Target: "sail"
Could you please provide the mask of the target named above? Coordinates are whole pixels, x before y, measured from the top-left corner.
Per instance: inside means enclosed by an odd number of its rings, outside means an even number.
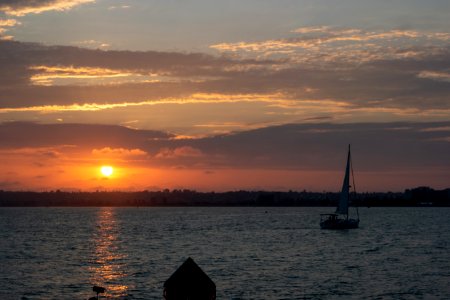
[[[335,213],[348,215],[349,190],[350,188],[350,158],[351,160],[350,153],[350,144],[349,146],[348,155],[345,175],[339,201],[336,211],[337,212]]]

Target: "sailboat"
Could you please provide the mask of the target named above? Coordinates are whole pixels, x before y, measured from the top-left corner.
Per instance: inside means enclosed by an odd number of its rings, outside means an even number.
[[[348,150],[346,169],[342,188],[338,205],[336,210],[334,214],[321,214],[321,218],[320,225],[322,229],[349,229],[358,228],[359,224],[359,216],[358,209],[356,208],[357,219],[349,218],[349,205],[350,187],[351,189],[350,180],[350,172],[352,176],[353,186],[355,186],[354,181],[353,170],[351,160],[350,144]]]

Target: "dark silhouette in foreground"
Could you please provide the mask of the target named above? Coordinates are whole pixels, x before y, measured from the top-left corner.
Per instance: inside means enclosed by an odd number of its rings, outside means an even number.
[[[93,286],[93,291],[97,293],[97,295],[98,296],[89,298],[89,300],[94,300],[99,299],[99,293],[103,293],[107,290],[103,287],[97,286]]]
[[[186,300],[190,299],[203,300],[212,300],[216,299],[216,288],[215,284],[199,266],[189,257],[170,277],[164,284],[164,290],[163,295],[165,300]]]

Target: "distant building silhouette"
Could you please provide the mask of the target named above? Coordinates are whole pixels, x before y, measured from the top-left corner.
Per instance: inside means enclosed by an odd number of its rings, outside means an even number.
[[[245,191],[215,192],[200,192],[189,190],[175,190],[128,192],[113,191],[83,192],[51,191],[47,192],[7,191],[0,190],[0,207],[15,206],[95,206],[113,206],[118,207],[137,206],[269,206],[336,206],[339,199],[340,193],[330,192],[303,192],[291,191],[287,192],[273,191]],[[366,192],[354,194],[352,205],[362,207],[383,206],[387,207],[394,206],[450,206],[450,188],[439,190],[435,190],[429,187],[418,187],[412,189],[408,189],[403,192]]]

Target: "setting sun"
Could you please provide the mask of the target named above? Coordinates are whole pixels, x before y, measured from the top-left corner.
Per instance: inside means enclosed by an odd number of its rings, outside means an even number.
[[[113,167],[109,166],[102,166],[100,170],[103,176],[104,175],[106,177],[110,177],[113,173]]]

